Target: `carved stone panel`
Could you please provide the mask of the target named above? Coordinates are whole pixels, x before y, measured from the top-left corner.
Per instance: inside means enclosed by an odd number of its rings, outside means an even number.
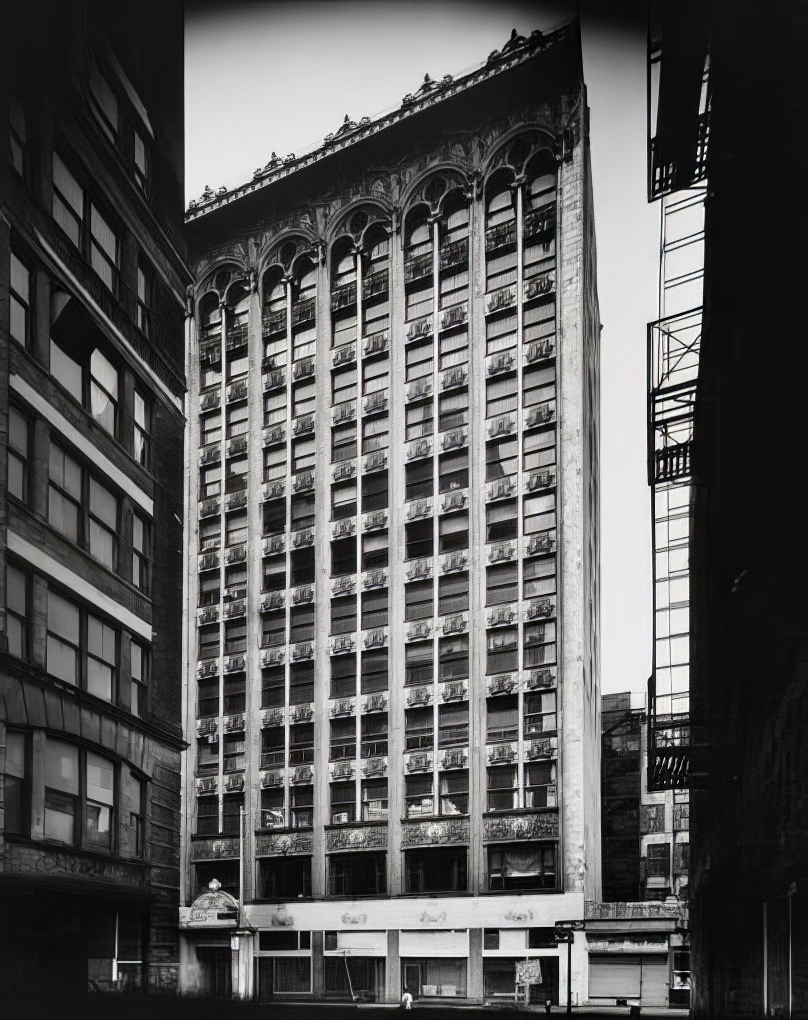
[[[469,823],[468,818],[457,818],[435,821],[424,821],[413,823],[406,823],[402,824],[401,841],[402,847],[438,844],[468,844],[470,836]]]
[[[313,841],[311,832],[291,832],[293,833],[275,834],[258,836],[256,842],[256,855],[260,857],[293,854],[312,854]]]
[[[499,841],[522,840],[542,838],[557,838],[559,834],[559,822],[558,815],[554,813],[541,813],[543,814],[496,817],[484,818],[483,841]]]
[[[359,849],[366,849],[387,848],[387,827],[380,825],[366,827],[344,828],[327,831],[326,836],[326,852]]]
[[[193,860],[226,859],[234,859],[239,857],[239,838],[210,838],[210,839],[193,840],[191,854]]]

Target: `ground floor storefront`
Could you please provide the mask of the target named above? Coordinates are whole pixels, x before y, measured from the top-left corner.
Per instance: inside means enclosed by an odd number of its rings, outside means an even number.
[[[125,992],[145,989],[148,979],[148,961],[149,905],[141,898],[117,897],[113,895],[71,894],[60,891],[31,889],[26,892],[3,891],[0,915],[0,1001],[8,1003],[36,994],[56,1000],[72,1000],[94,992]]]
[[[611,1006],[636,1004],[643,1008],[688,1008],[690,997],[690,973],[687,904],[673,899],[669,902],[645,901],[634,903],[588,903],[586,913],[586,946],[588,958],[588,1000],[591,1005]]]
[[[180,990],[183,994],[277,1002],[322,1001],[365,1003],[398,1003],[406,991],[420,1007],[459,1004],[511,1005],[584,1003],[585,997],[586,956],[582,931],[572,932],[570,946],[560,940],[556,920],[583,912],[581,897],[561,896],[553,898],[521,897],[414,898],[405,900],[247,904],[241,912],[224,902],[211,909],[200,909],[200,899],[180,913]]]

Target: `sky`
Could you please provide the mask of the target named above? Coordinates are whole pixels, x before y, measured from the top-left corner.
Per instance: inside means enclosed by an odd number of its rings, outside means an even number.
[[[272,0],[186,0],[185,79],[186,111],[186,200],[197,198],[207,185],[233,187],[248,182],[274,151],[281,156],[317,148],[326,134],[337,130],[347,113],[353,121],[397,107],[405,94],[415,91],[425,77],[457,76],[484,62],[491,50],[502,48],[514,27],[522,35],[559,26],[580,13],[585,77],[589,105],[601,332],[601,682],[603,693],[644,690],[651,666],[652,625],[650,492],[646,479],[646,324],[657,317],[659,209],[646,201],[646,85],[644,3],[613,0],[545,3],[469,0],[298,0],[294,4]]]

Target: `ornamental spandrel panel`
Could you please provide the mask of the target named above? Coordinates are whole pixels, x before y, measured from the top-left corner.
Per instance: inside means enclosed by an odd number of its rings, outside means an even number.
[[[256,855],[260,857],[293,854],[311,854],[313,847],[313,837],[311,832],[294,832],[281,834],[259,835],[256,839]]]
[[[192,860],[235,859],[239,857],[239,838],[234,838],[193,839],[191,853]]]
[[[5,872],[18,875],[33,876],[39,875],[52,877],[67,876],[99,880],[103,882],[129,888],[145,888],[148,883],[148,869],[143,865],[103,859],[68,849],[41,848],[8,841],[5,847],[3,858]]]
[[[557,838],[559,834],[559,823],[558,814],[551,812],[541,814],[497,817],[490,817],[484,818],[483,834],[483,842],[493,841],[525,840],[540,838]]]
[[[383,848],[387,848],[387,827],[383,825],[373,825],[375,826],[343,828],[326,831],[326,852]]]
[[[468,844],[470,837],[469,819],[464,817],[434,821],[423,821],[411,823],[403,823],[401,830],[401,843],[402,847],[439,844]]]

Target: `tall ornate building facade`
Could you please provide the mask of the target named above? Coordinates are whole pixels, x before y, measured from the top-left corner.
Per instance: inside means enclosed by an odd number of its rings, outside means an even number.
[[[398,1001],[405,988],[421,999],[465,1001],[586,998],[586,950],[571,926],[600,895],[598,575],[598,315],[586,104],[578,28],[574,24],[547,35],[516,36],[464,78],[426,79],[391,115],[345,123],[307,156],[275,157],[243,187],[206,192],[187,212],[189,248],[197,279],[189,337],[189,438],[186,755],[183,822],[184,906],[180,912],[183,989],[253,997],[343,997]]]
[[[176,988],[178,963],[179,835],[181,724],[181,634],[184,390],[183,313],[190,273],[184,261],[182,229],[182,5],[175,4],[110,5],[92,0],[38,1],[23,5],[5,4],[0,15],[0,496],[0,915],[0,1001],[48,993],[63,1004],[89,989]]]

